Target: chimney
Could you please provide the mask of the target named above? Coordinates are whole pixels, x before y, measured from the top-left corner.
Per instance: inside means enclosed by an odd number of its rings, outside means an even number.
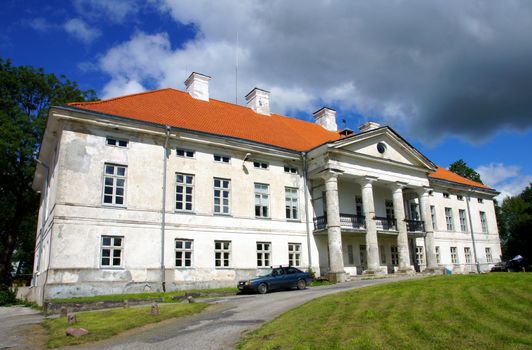
[[[371,121],[364,124],[359,127],[360,132],[364,132],[376,129],[382,126],[378,123],[374,122],[372,122]]]
[[[271,92],[257,88],[252,89],[245,97],[247,102],[247,106],[254,110],[257,114],[258,113],[265,115],[270,115],[269,96]]]
[[[323,107],[317,111],[313,113],[315,123],[320,125],[324,128],[330,131],[337,132],[338,130],[336,119],[336,111],[333,109],[327,107]]]
[[[186,90],[193,98],[205,101],[209,101],[209,81],[212,77],[205,75],[195,72],[194,72],[186,79],[185,84]]]

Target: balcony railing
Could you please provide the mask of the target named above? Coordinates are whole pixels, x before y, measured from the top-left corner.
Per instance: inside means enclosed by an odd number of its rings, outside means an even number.
[[[340,216],[340,224],[341,228],[352,229],[365,229],[365,216],[359,216],[351,214],[347,214],[341,213]],[[314,219],[314,225],[316,230],[326,229],[327,225],[327,220],[326,216],[319,216]]]
[[[392,230],[396,232],[397,228],[396,220],[391,218],[385,217],[375,217],[376,224],[377,230],[381,230],[388,231]]]
[[[407,232],[425,232],[424,221],[416,220],[407,220],[409,219],[405,220],[405,221],[407,225]]]

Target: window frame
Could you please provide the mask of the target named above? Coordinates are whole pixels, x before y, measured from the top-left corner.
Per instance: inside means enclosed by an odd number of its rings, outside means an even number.
[[[437,225],[436,214],[436,210],[434,205],[430,205],[430,211],[432,222],[432,227],[434,231],[437,231]]]
[[[255,214],[255,218],[266,219],[271,218],[270,205],[270,188],[269,184],[261,183],[254,183]],[[264,188],[256,188],[258,187],[265,187],[265,193],[260,190],[264,190]],[[259,203],[257,206],[257,196],[259,196]],[[257,207],[259,207],[259,215],[257,215]],[[263,200],[266,199],[266,205],[264,205]],[[266,208],[266,215],[264,215],[264,208]]]
[[[220,215],[231,216],[231,179],[213,177],[213,215]],[[227,191],[227,205],[223,204],[224,194]],[[220,181],[220,185],[218,188],[216,185],[216,180]],[[227,188],[224,187],[224,183],[226,180],[228,184]],[[217,198],[216,194],[216,191],[220,191],[220,195]],[[219,204],[216,204],[216,199],[219,198]],[[219,206],[220,211],[216,211],[217,206]],[[227,206],[227,213],[223,210]]]
[[[464,251],[465,263],[468,264],[472,264],[472,259],[471,248],[469,247],[464,247]]]
[[[257,268],[266,268],[272,265],[271,262],[272,249],[272,245],[271,242],[257,241],[256,244],[256,256]]]
[[[194,150],[180,148],[176,148],[176,157],[191,159],[194,159],[196,151]],[[182,156],[181,154],[180,156],[179,152],[183,152]],[[191,155],[188,154],[191,153]]]
[[[224,269],[231,268],[232,266],[231,253],[232,245],[232,241],[230,240],[215,240],[214,243],[214,264],[216,269]],[[218,260],[220,260],[220,262],[224,262],[225,260],[229,261],[227,265],[217,265]],[[228,246],[229,247],[225,248],[224,244],[228,242]],[[217,243],[221,244],[220,248],[217,248]],[[220,254],[220,258],[217,258],[217,254]]]
[[[486,262],[489,263],[493,263],[493,257],[491,249],[491,247],[485,247],[485,252]]]
[[[220,154],[213,154],[213,159],[215,163],[230,164],[231,164],[231,156]],[[216,158],[218,157],[219,159],[217,160]]]
[[[195,192],[195,175],[193,174],[182,173],[176,172],[175,175],[175,208],[176,212],[194,212],[195,208],[194,204]],[[183,187],[183,191],[181,194],[183,197],[181,202],[183,208],[179,209],[178,206],[178,198],[177,200],[178,192],[178,186]],[[186,209],[186,205],[188,202],[186,199],[187,194],[186,192],[187,188],[191,188],[191,194],[190,192],[191,199],[190,204],[192,209]],[[192,177],[192,184],[187,184],[186,180],[182,183],[178,182],[178,176],[183,176],[184,181],[188,177]]]
[[[269,170],[269,168],[270,164],[268,162],[259,160],[254,160],[252,161],[254,169],[265,170]]]
[[[399,264],[399,257],[398,246],[392,246],[394,245],[390,246],[391,258],[391,262],[392,266],[398,266]]]
[[[129,140],[127,139],[119,138],[111,136],[106,136],[106,140],[105,142],[106,146],[108,146],[120,148],[125,148],[125,149],[129,148]],[[109,141],[111,140],[115,142],[115,144],[110,144]],[[125,142],[125,145],[120,145],[120,142]]]
[[[481,224],[482,233],[489,233],[488,227],[487,216],[485,211],[479,211],[480,220]]]
[[[118,164],[114,163],[104,163],[103,167],[102,182],[102,195],[101,202],[103,206],[116,207],[126,207],[127,199],[127,177],[128,169],[127,165]],[[123,190],[123,195],[117,195],[116,190],[121,187]],[[117,169],[122,168],[124,169],[124,175],[118,175]],[[117,196],[122,197],[123,203],[119,204],[116,203]],[[113,167],[113,174],[107,174],[107,167]],[[107,177],[108,178],[112,179],[112,184],[110,187],[106,182]],[[106,194],[106,188],[110,188],[109,187],[113,188],[111,194]],[[110,203],[105,202],[107,196],[111,196],[112,202]],[[123,180],[123,186],[117,186],[118,180]]]
[[[289,165],[284,165],[284,172],[288,174],[291,174],[295,175],[299,174],[299,169],[297,167],[293,167]]]
[[[416,264],[419,266],[425,265],[425,260],[424,247],[422,246],[416,246],[415,248],[415,252]]]
[[[466,209],[459,209],[459,216],[460,228],[461,232],[466,233],[468,232],[467,225]]]
[[[448,207],[446,207],[444,208],[446,223],[446,227],[448,232],[452,232],[455,230],[454,223],[454,219],[452,211],[452,208]],[[447,214],[449,213],[450,215]]]
[[[461,263],[459,261],[458,250],[456,246],[451,246],[450,249],[451,263],[453,264],[457,264]]]
[[[295,187],[285,187],[285,216],[287,220],[292,221],[296,221],[300,220],[299,199],[299,189]],[[294,214],[295,209],[295,216]]]
[[[300,243],[290,243],[289,241],[288,246],[288,258],[289,266],[299,267],[303,265],[301,263],[302,251],[302,244]],[[299,262],[299,264],[293,264],[294,260],[296,263]],[[290,248],[295,248],[297,247],[299,249],[292,249]]]
[[[105,269],[124,269],[124,236],[116,235],[101,235],[100,240],[100,268]],[[120,264],[115,266],[114,262],[115,257],[116,259],[114,252],[116,251],[120,251],[119,260],[120,258]],[[109,265],[104,265],[103,260],[105,258],[109,259]],[[109,250],[109,257],[104,257],[104,250]],[[105,246],[104,239],[110,239],[110,244]],[[114,244],[116,239],[120,239],[120,245],[118,246]]]
[[[441,263],[440,246],[435,246],[435,253],[436,259],[436,263],[439,264]]]
[[[179,238],[175,238],[174,242],[175,254],[175,259],[174,261],[176,269],[189,269],[194,267],[194,239]],[[177,253],[181,253],[183,254],[180,258],[185,265],[178,266],[178,260]],[[180,248],[177,247],[177,242],[183,243],[183,246]],[[191,265],[186,266],[186,261],[189,260]],[[189,248],[186,247],[186,243],[191,243]],[[190,256],[187,260],[186,253],[190,253]]]

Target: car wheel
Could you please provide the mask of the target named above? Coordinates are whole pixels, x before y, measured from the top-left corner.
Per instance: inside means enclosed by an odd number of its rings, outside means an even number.
[[[298,280],[297,284],[297,288],[298,290],[302,290],[306,288],[306,284],[305,280]]]
[[[268,288],[266,284],[265,283],[261,283],[258,287],[257,289],[260,294],[266,294],[268,290]]]

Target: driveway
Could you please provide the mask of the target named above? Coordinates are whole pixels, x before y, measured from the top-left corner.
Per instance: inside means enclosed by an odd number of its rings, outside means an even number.
[[[212,304],[207,310],[199,314],[180,319],[164,322],[154,326],[131,332],[127,332],[114,338],[80,347],[72,347],[76,349],[185,349],[233,349],[243,332],[255,329],[288,310],[318,297],[343,291],[367,286],[416,278],[411,276],[403,276],[382,279],[353,281],[335,285],[309,288],[302,291],[289,291],[275,292],[264,295],[241,295],[223,298],[217,298],[202,300]]]
[[[46,335],[40,324],[43,318],[39,311],[27,307],[15,306],[10,307],[0,307],[0,349],[31,349],[40,348],[44,342]]]

